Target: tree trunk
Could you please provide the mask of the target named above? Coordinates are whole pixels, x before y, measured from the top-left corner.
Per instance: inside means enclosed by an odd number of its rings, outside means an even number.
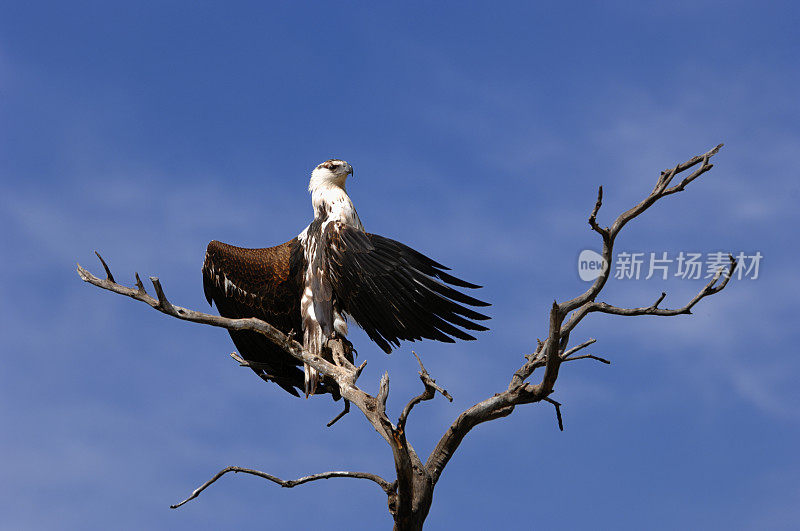
[[[431,507],[433,496],[433,485],[428,474],[424,471],[414,466],[412,483],[413,487],[412,492],[406,494],[410,499],[410,504],[406,504],[398,503],[399,494],[395,496],[390,496],[389,504],[394,520],[394,531],[419,531],[423,529],[423,525]],[[398,510],[399,507],[407,507],[403,510]]]

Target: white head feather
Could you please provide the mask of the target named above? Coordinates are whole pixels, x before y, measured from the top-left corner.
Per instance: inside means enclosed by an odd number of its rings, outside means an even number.
[[[309,184],[309,191],[313,194],[317,189],[335,187],[345,189],[346,178],[354,173],[351,165],[345,161],[337,159],[332,159],[319,164],[312,172]]]
[[[345,161],[337,159],[331,159],[320,164],[313,170],[309,184],[309,190],[312,196],[312,203],[315,217],[322,217],[332,221],[339,221],[363,230],[363,226],[346,191],[345,184],[348,176],[353,174],[353,167]]]

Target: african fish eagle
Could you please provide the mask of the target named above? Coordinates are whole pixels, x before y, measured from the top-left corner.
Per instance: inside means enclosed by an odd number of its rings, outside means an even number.
[[[448,268],[403,244],[385,237],[366,232],[345,187],[347,176],[354,174],[351,164],[333,158],[320,164],[313,170],[308,188],[312,197],[314,220],[296,237],[276,247],[249,249],[214,241],[208,245],[203,266],[204,291],[209,304],[215,303],[220,315],[231,318],[260,318],[286,333],[302,331],[303,347],[313,354],[325,356],[327,340],[337,335],[344,339],[347,333],[347,316],[351,317],[381,349],[388,353],[403,340],[430,339],[452,343],[455,339],[472,340],[476,339],[463,330],[484,331],[489,329],[473,321],[490,318],[465,306],[481,307],[489,305],[451,287],[480,288],[445,272]],[[312,367],[299,368],[300,362],[257,332],[229,330],[230,335],[240,354],[263,380],[274,382],[296,397],[302,388],[306,395],[328,391],[338,399],[338,390],[325,385]]]

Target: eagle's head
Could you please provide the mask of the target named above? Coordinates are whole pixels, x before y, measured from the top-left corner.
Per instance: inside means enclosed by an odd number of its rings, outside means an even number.
[[[348,162],[337,159],[330,159],[318,165],[312,172],[308,190],[312,192],[316,189],[323,186],[336,186],[344,188],[347,177],[353,174],[353,168]]]

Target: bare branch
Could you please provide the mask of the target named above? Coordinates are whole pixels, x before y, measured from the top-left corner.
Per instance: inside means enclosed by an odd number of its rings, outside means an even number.
[[[96,286],[140,301],[161,312],[182,320],[234,330],[250,330],[261,334],[300,362],[308,364],[332,379],[338,385],[341,396],[355,405],[375,429],[389,444],[393,444],[393,438],[385,419],[385,414],[375,410],[376,399],[357,387],[355,383],[366,364],[366,360],[358,368],[349,363],[341,367],[303,349],[302,345],[295,341],[292,333],[285,334],[270,324],[257,318],[232,319],[191,310],[169,303],[157,278],[153,280],[154,288],[161,293],[158,300],[146,293],[137,274],[137,289],[126,287],[108,279],[97,278],[78,264],[77,269],[81,279]],[[328,341],[328,346],[332,349],[334,358],[346,359],[342,354],[344,345],[341,339]],[[254,363],[248,363],[252,368]]]
[[[596,342],[596,339],[591,339],[575,347],[570,348],[561,355],[561,362],[572,361],[583,359],[593,359],[608,365],[612,363],[608,360],[595,355],[590,355],[572,356],[577,352]],[[529,360],[526,364],[534,370],[545,366],[545,359],[539,355],[539,350],[525,357]]]
[[[537,339],[537,349],[531,354],[526,356],[526,363],[515,372],[509,384],[508,389],[509,390],[516,388],[523,384],[526,379],[532,374],[534,370],[545,365],[542,355],[544,344],[540,339]]]
[[[562,362],[566,362],[579,360],[584,359],[592,359],[602,363],[610,365],[611,363],[610,361],[604,358],[595,355],[588,354],[579,356],[567,358],[562,358]]]
[[[595,343],[597,339],[591,338],[583,343],[571,348],[563,353],[561,356],[562,360],[566,360],[568,358],[573,354]]]
[[[422,394],[415,397],[408,402],[402,412],[399,418],[397,427],[398,431],[403,432],[409,415],[413,407],[420,402],[433,399],[437,390],[452,403],[453,397],[444,389],[437,384],[435,380],[431,377],[425,368],[420,358],[415,351],[412,351],[420,366],[419,376],[425,388]]]
[[[560,308],[557,302],[553,300],[553,303],[550,314],[550,324],[549,335],[545,343],[544,353],[545,359],[545,372],[541,384],[542,390],[545,397],[550,394],[557,378],[560,364],[559,350],[562,332],[560,326],[562,317],[560,313]]]
[[[683,190],[688,184],[713,167],[708,162],[710,158],[718,153],[723,144],[719,145],[702,155],[697,156],[677,166],[668,174],[668,178],[661,178],[653,191],[650,195],[638,204],[619,216],[610,229],[610,234],[613,239],[616,235],[629,221],[642,213],[660,198]],[[694,166],[702,161],[702,166],[679,184],[672,188],[665,189],[674,176]]]
[[[326,472],[303,477],[295,480],[283,480],[277,477],[267,473],[251,469],[235,466],[228,466],[219,472],[209,480],[199,487],[186,499],[176,504],[170,506],[170,508],[175,509],[198,497],[202,492],[223,476],[229,472],[249,474],[263,478],[273,482],[285,488],[290,488],[310,482],[318,480],[336,478],[347,478],[366,479],[374,482],[380,486],[385,493],[389,494],[392,490],[392,484],[381,477],[375,474],[361,472],[339,471]]]
[[[598,312],[616,315],[627,316],[652,315],[661,316],[673,316],[685,314],[691,314],[691,309],[701,300],[722,290],[729,281],[736,267],[736,261],[731,254],[729,257],[730,264],[727,273],[724,268],[720,268],[711,280],[687,304],[680,308],[674,309],[662,309],[657,307],[665,299],[666,293],[662,293],[656,302],[647,307],[637,308],[621,308],[601,302],[593,302],[588,305],[587,313],[592,312]],[[721,282],[718,281],[722,278]]]
[[[599,211],[602,205],[603,191],[602,185],[598,190],[598,195],[596,203],[590,215],[589,220],[589,224],[594,231],[598,232],[602,236],[604,240],[608,237],[608,228],[603,228],[597,223],[596,218]]]
[[[561,326],[559,320],[563,317],[559,310],[564,307],[554,302],[550,315],[550,333],[544,343],[540,342],[537,350],[515,374],[507,391],[484,401],[462,414],[453,424],[429,457],[428,464],[435,481],[439,476],[443,468],[468,431],[476,425],[511,413],[516,405],[544,400],[554,404],[559,422],[559,426],[563,431],[563,420],[561,419],[560,404],[548,397],[557,377],[558,367],[562,361],[573,361],[581,359],[592,359],[609,365],[609,360],[593,355],[587,355],[571,357],[576,352],[594,343],[594,338],[564,352],[560,357],[551,355],[558,348],[554,346],[563,343],[564,335],[569,333],[585,314],[594,311],[602,311],[624,315],[676,315],[687,312],[703,298],[718,292],[723,289],[731,277],[736,265],[734,258],[729,255],[730,267],[722,282],[718,282],[722,276],[723,270],[718,271],[714,278],[684,307],[676,310],[669,310],[657,308],[666,296],[663,292],[650,307],[627,310],[610,306],[603,303],[588,302],[577,311],[565,325]],[[549,378],[547,370],[541,384],[534,386],[521,384],[536,368],[544,366],[552,369]]]
[[[138,274],[138,272],[135,272],[135,276],[137,289],[139,295],[145,295],[146,293],[144,286]]]
[[[417,360],[420,367],[419,376],[425,386],[431,388],[440,393],[451,402],[453,401],[453,397],[444,389],[437,385],[435,380],[433,379],[425,368],[419,356],[416,352],[412,350],[412,354],[414,355]]]
[[[561,310],[565,315],[586,303],[595,299],[609,278],[613,254],[613,247],[616,237],[624,226],[632,219],[643,213],[659,199],[682,190],[690,183],[713,167],[708,161],[712,157],[718,153],[724,144],[720,144],[711,150],[676,166],[667,172],[662,172],[652,192],[642,201],[627,211],[620,214],[609,229],[603,229],[600,233],[603,238],[603,249],[601,254],[605,262],[606,267],[585,292],[577,297],[561,305]],[[702,166],[679,184],[671,188],[666,188],[674,176],[702,162]],[[593,211],[595,217],[602,199],[599,194],[598,200]],[[590,215],[590,226],[593,219]]]
[[[95,253],[99,260],[100,260],[103,267],[105,271],[107,276],[107,280],[111,282],[115,282],[114,278],[108,266],[105,261],[99,253],[98,251],[95,251]]]
[[[355,369],[354,374],[354,382],[358,379],[363,370],[367,364],[367,360],[365,360]]]
[[[344,406],[343,411],[339,413],[339,414],[326,424],[327,427],[332,427],[333,425],[350,411],[350,403],[347,399],[343,399],[344,401]]]
[[[151,276],[150,279],[154,286],[158,299],[159,305],[158,309],[167,314],[172,315],[179,313],[175,307],[169,302],[165,295],[159,279],[156,277]]]
[[[453,422],[429,456],[426,465],[434,483],[468,432],[479,424],[509,415],[517,405],[545,400],[555,405],[561,429],[564,425],[560,417],[560,404],[549,398],[557,379],[560,365],[563,361],[590,359],[609,364],[609,360],[593,355],[573,356],[577,352],[595,342],[591,340],[567,350],[570,333],[586,314],[594,311],[624,315],[676,315],[687,312],[703,298],[718,292],[725,287],[736,265],[731,256],[731,267],[727,276],[719,283],[721,272],[694,298],[685,307],[675,310],[662,309],[658,307],[665,297],[663,293],[653,304],[646,308],[626,309],[619,308],[595,301],[610,276],[614,241],[625,224],[645,211],[660,198],[682,190],[690,183],[712,167],[708,160],[722,148],[721,144],[705,154],[695,157],[667,171],[661,173],[653,190],[646,198],[632,208],[620,214],[610,228],[602,228],[596,220],[603,198],[602,187],[598,191],[597,200],[589,218],[589,225],[603,237],[602,257],[607,265],[594,282],[584,293],[573,299],[560,304],[554,302],[550,312],[548,337],[543,342],[539,340],[536,351],[526,357],[526,361],[513,375],[506,391],[482,401],[465,411]],[[536,385],[525,383],[534,370],[545,366],[545,372],[540,383]],[[675,176],[699,164],[699,168],[672,188],[668,188]]]
[[[119,284],[112,280],[98,278],[78,264],[77,269],[80,278],[86,282],[96,286],[143,302],[161,312],[179,319],[234,330],[251,330],[265,335],[269,340],[283,348],[288,353],[300,361],[307,363],[322,373],[341,376],[352,376],[348,372],[317,356],[312,355],[304,350],[302,346],[290,337],[268,323],[257,318],[237,319],[232,319],[187,309],[170,303],[166,297],[158,277],[151,277],[158,299],[151,296],[146,293],[137,273],[137,289],[131,288]]]
[[[231,352],[230,355],[232,359],[237,362],[240,366],[245,367],[252,367],[251,363],[240,356],[235,352]]]
[[[679,184],[672,187],[664,191],[664,196],[683,191],[687,185],[709,170],[713,168],[713,164],[709,164],[708,161],[714,154],[715,156],[724,145],[720,144],[713,149],[703,155],[698,156],[680,165],[676,168],[674,173],[679,173],[697,164],[702,162],[701,167],[690,175],[682,180]]]
[[[378,405],[380,411],[385,413],[385,410],[388,397],[389,389],[389,377],[388,372],[385,372],[380,381],[378,393],[376,397]]]
[[[560,431],[564,431],[563,422],[561,411],[560,407],[562,407],[560,403],[546,396],[543,400],[550,403],[554,405],[557,417],[558,425]]]
[[[514,408],[510,392],[506,391],[486,399],[473,406],[460,414],[447,430],[429,456],[425,466],[435,484],[449,461],[469,431],[479,424],[507,416],[513,412]]]

